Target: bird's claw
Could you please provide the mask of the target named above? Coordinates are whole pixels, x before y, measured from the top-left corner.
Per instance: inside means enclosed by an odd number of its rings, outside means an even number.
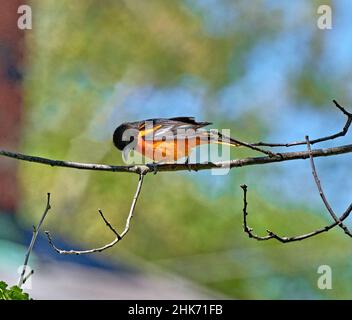
[[[187,167],[188,171],[191,172],[192,171],[192,167],[190,163],[189,162],[189,157],[187,157],[185,163],[184,163]]]
[[[155,176],[157,174],[158,170],[158,164],[154,162],[152,163],[147,164],[147,166],[151,169]]]

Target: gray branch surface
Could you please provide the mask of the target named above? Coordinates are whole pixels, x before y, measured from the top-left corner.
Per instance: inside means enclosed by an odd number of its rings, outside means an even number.
[[[253,157],[249,157],[241,159],[237,159],[226,161],[189,164],[179,163],[151,164],[141,165],[131,165],[121,166],[102,164],[85,163],[51,159],[42,157],[32,156],[0,149],[0,155],[18,160],[37,163],[54,167],[62,167],[86,170],[132,173],[141,174],[146,174],[157,170],[157,172],[178,171],[192,170],[196,171],[203,170],[227,168],[235,168],[253,165],[259,165],[310,158],[310,151],[305,151],[278,153],[274,156]],[[349,153],[352,153],[352,144],[335,147],[322,149],[315,149],[311,151],[312,157],[326,157]]]

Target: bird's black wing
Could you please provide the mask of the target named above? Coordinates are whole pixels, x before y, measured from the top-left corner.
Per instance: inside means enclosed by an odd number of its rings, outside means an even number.
[[[163,119],[154,119],[154,127],[155,129],[153,133],[154,135],[153,140],[155,141],[169,139],[174,139],[176,136],[181,139],[188,138],[194,136],[199,135],[200,131],[205,131],[205,130],[200,129],[212,123],[208,122],[197,122],[194,117],[173,117],[175,118]]]
[[[213,124],[210,122],[197,122],[194,117],[173,117],[175,118],[171,118],[168,120],[174,121],[186,123],[192,125],[194,125],[198,127],[202,127]]]

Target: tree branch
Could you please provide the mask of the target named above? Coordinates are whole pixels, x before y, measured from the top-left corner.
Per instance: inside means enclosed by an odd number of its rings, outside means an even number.
[[[49,243],[56,252],[60,254],[73,254],[77,255],[88,254],[96,252],[101,252],[107,249],[112,247],[125,237],[128,232],[130,228],[130,224],[133,217],[134,212],[137,201],[138,200],[143,183],[144,174],[140,174],[138,183],[136,191],[134,196],[132,202],[130,209],[129,214],[126,221],[125,228],[120,235],[116,230],[109,222],[104,216],[102,211],[100,209],[98,210],[101,217],[107,226],[115,235],[115,239],[111,242],[101,247],[91,249],[87,250],[66,250],[60,249],[54,244],[51,236],[49,231],[45,231],[48,239]]]
[[[188,171],[191,169],[196,171],[203,170],[227,168],[234,168],[254,165],[258,165],[302,159],[308,159],[310,155],[309,151],[291,152],[281,153],[277,156],[251,157],[226,161],[199,163],[187,163],[189,164],[179,163],[149,164],[143,165],[132,165],[120,166],[100,164],[84,163],[50,159],[41,157],[25,155],[20,153],[12,152],[0,149],[0,155],[18,160],[37,163],[45,165],[86,170],[133,173],[140,174],[146,174],[151,172],[155,172],[155,168],[157,172],[168,171]],[[352,153],[352,144],[329,148],[312,150],[311,154],[314,157],[325,157],[348,153]]]
[[[10,157],[18,160],[32,162],[46,165],[87,170],[134,173],[141,174],[146,174],[150,172],[194,170],[195,171],[222,168],[233,168],[254,165],[310,158],[310,154],[314,157],[318,157],[329,156],[352,152],[352,145],[345,145],[333,148],[319,149],[311,151],[279,153],[275,153],[257,147],[262,146],[277,147],[282,146],[287,147],[301,145],[306,145],[307,141],[302,141],[287,143],[264,143],[262,142],[251,144],[230,138],[240,145],[265,154],[269,156],[263,157],[252,157],[248,158],[217,162],[197,163],[193,164],[189,163],[171,163],[121,166],[98,164],[74,162],[70,161],[56,160],[40,157],[27,155],[0,149],[0,156]],[[311,146],[316,143],[334,139],[338,137],[346,135],[352,122],[352,113],[346,111],[346,109],[339,105],[337,101],[333,100],[336,106],[347,118],[346,124],[341,131],[335,134],[310,141]],[[218,135],[222,136],[219,132]]]

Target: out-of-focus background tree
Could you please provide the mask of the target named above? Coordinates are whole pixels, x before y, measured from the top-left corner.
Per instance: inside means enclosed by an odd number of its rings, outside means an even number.
[[[247,141],[269,140],[283,142],[303,138],[305,134],[315,137],[338,131],[345,119],[333,108],[332,98],[349,107],[352,103],[352,58],[352,3],[348,0],[324,1],[278,1],[270,0],[240,1],[225,0],[139,1],[101,1],[37,0],[29,3],[33,11],[33,29],[26,32],[26,66],[23,76],[24,99],[22,132],[20,152],[73,161],[122,164],[121,155],[112,145],[111,137],[115,127],[121,122],[149,118],[187,115],[214,122],[215,128],[230,128],[232,135]],[[147,176],[137,208],[131,232],[119,245],[101,255],[102,260],[119,261],[143,269],[156,268],[175,274],[209,290],[215,296],[256,299],[337,298],[351,298],[352,290],[349,285],[352,278],[351,242],[339,229],[307,241],[285,245],[275,242],[260,243],[249,239],[242,231],[242,196],[239,184],[249,184],[250,225],[263,235],[268,227],[284,235],[292,235],[316,229],[330,221],[315,189],[307,160],[289,163],[232,170],[228,175],[213,176],[210,172],[186,173],[163,173]],[[46,192],[52,192],[53,209],[45,223],[54,235],[74,245],[87,248],[108,242],[112,236],[98,217],[97,208],[102,208],[109,220],[121,230],[123,226],[137,181],[134,175],[79,171],[21,163],[17,172],[21,188],[19,216],[23,226],[29,229],[43,210]],[[316,160],[328,196],[340,213],[350,200],[352,180],[347,178],[351,155]],[[324,31],[317,27],[318,7],[323,4],[331,4],[333,15],[333,29]],[[329,265],[333,272],[333,290],[320,290],[317,285],[319,265]],[[243,149],[232,153],[233,158],[252,154]],[[339,140],[342,144],[352,139],[347,137]]]

